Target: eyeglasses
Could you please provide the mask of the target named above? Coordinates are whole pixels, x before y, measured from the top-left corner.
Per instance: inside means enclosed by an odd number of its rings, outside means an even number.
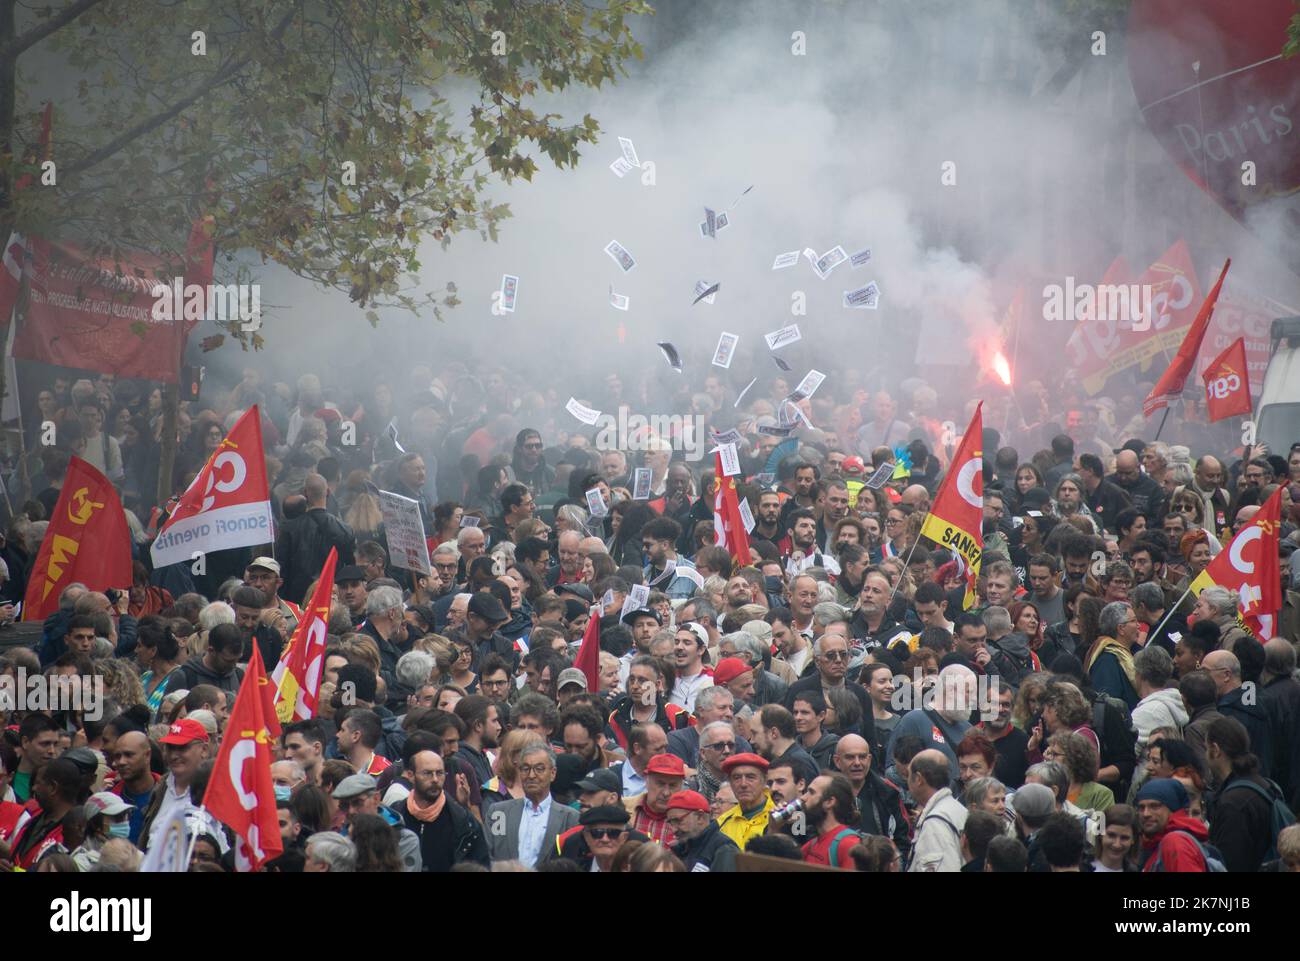
[[[620,828],[588,828],[587,830],[592,838],[598,840],[614,839],[620,837],[625,831]]]
[[[830,651],[822,654],[821,656],[825,659],[831,661],[845,661],[849,660],[849,653],[846,651]]]
[[[736,743],[734,741],[730,742],[719,742],[708,745],[703,745],[704,749],[715,750],[719,750],[734,751],[736,747]]]
[[[550,764],[542,764],[538,765],[519,765],[520,772],[525,775],[533,775],[540,776],[545,774],[550,768]]]
[[[543,449],[544,445],[539,442],[533,442],[531,443],[527,443],[523,445],[524,449],[535,450],[539,450]]]

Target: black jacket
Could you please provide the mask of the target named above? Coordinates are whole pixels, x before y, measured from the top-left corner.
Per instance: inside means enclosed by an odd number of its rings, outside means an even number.
[[[1148,475],[1139,473],[1138,480],[1130,487],[1121,483],[1117,474],[1113,474],[1105,479],[1131,498],[1133,508],[1146,517],[1148,529],[1159,526],[1164,515],[1165,493],[1161,485]]]
[[[1116,526],[1116,517],[1124,509],[1132,505],[1132,500],[1127,492],[1118,486],[1103,479],[1096,490],[1084,497],[1085,502],[1098,524],[1111,533],[1118,533]]]
[[[279,595],[296,603],[301,603],[311,582],[318,577],[332,547],[338,549],[338,567],[354,564],[355,536],[349,527],[322,508],[310,509],[304,514],[284,522],[276,539],[275,555],[281,566],[284,583]]]
[[[691,872],[734,872],[736,855],[740,852],[735,842],[722,833],[717,821],[712,821],[700,836],[689,840],[679,841],[673,845],[673,850]]]
[[[482,829],[477,820],[463,807],[448,795],[445,804],[444,816],[450,816],[452,825],[452,864],[458,864],[468,861],[489,867],[489,852]],[[439,859],[426,849],[426,829],[428,824],[412,816],[407,807],[407,798],[402,799],[391,807],[403,820],[406,827],[420,839],[423,870],[430,871],[429,865]],[[427,836],[432,839],[431,833]]]
[[[862,833],[888,837],[893,840],[903,862],[906,863],[910,850],[911,841],[910,834],[911,829],[903,802],[901,792],[890,782],[871,769],[862,789],[857,795],[858,809],[858,821],[850,825]]]
[[[1210,825],[1209,842],[1218,849],[1229,872],[1257,872],[1274,842],[1272,830],[1272,806],[1268,798],[1243,783],[1252,782],[1269,794],[1280,797],[1280,791],[1272,782],[1257,776],[1246,778],[1234,775],[1229,777],[1220,790],[1213,795],[1209,805]]]
[[[1261,687],[1260,700],[1269,718],[1273,743],[1272,778],[1282,789],[1285,797],[1294,809],[1300,801],[1300,737],[1296,728],[1300,723],[1300,683],[1293,676],[1274,679]]]
[[[1218,711],[1225,716],[1238,720],[1247,730],[1250,740],[1250,751],[1259,759],[1259,774],[1263,777],[1271,777],[1272,759],[1272,740],[1269,717],[1265,707],[1255,699],[1253,703],[1246,703],[1244,697],[1246,686],[1237,688],[1221,697],[1217,704]]]

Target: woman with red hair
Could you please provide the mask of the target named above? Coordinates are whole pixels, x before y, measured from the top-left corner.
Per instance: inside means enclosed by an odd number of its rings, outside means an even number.
[[[1028,638],[1030,651],[1036,652],[1042,645],[1044,638],[1044,631],[1046,626],[1036,605],[1032,602],[1023,600],[1012,604],[1009,610],[1013,631],[1024,635]]]

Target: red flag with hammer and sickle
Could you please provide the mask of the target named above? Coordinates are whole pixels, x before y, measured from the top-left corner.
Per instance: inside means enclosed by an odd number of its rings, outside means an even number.
[[[57,609],[61,590],[77,581],[93,591],[103,591],[109,588],[129,590],[132,584],[132,563],[129,531],[120,498],[107,478],[87,462],[73,456],[28,583],[22,614],[23,621],[42,620]]]

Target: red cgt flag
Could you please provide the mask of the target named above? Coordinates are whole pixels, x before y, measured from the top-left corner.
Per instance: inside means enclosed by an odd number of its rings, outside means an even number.
[[[117,492],[105,476],[87,462],[72,456],[62,488],[30,577],[23,606],[23,620],[41,620],[57,609],[59,596],[64,587],[75,582],[84,583],[91,591],[103,591],[108,588],[129,589],[132,583],[132,569],[130,537],[123,508]]]
[[[1191,584],[1191,589],[1198,597],[1205,588],[1216,585],[1226,588],[1239,596],[1239,620],[1261,643],[1275,637],[1277,628],[1277,614],[1283,604],[1279,555],[1281,495],[1284,488],[1279,488],[1245,527],[1241,528]]]
[[[219,820],[232,829],[242,840],[237,852],[237,866],[244,871],[256,870],[283,852],[270,767],[273,760],[271,729],[279,726],[270,707],[269,680],[266,675],[258,646],[254,643],[251,659],[227,722],[225,735],[215,762],[203,805]]]
[[[1231,262],[1230,257],[1225,262],[1219,277],[1210,293],[1203,303],[1170,365],[1143,403],[1144,416],[1150,417],[1157,409],[1167,408],[1170,400],[1180,396],[1197,357],[1218,297]]]
[[[309,606],[304,613],[290,642],[272,676],[278,699],[275,708],[279,721],[286,723],[313,718],[316,714],[327,636],[327,622],[330,610],[337,560],[337,549],[331,548]]]
[[[1240,337],[1211,362],[1202,375],[1206,386],[1208,410],[1210,422],[1216,422],[1231,416],[1251,413],[1252,406],[1245,341],[1244,337]]]
[[[724,476],[721,453],[715,453],[715,479],[716,487],[714,511],[715,545],[725,547],[738,566],[750,566],[751,560],[748,533],[741,517],[734,476]]]

